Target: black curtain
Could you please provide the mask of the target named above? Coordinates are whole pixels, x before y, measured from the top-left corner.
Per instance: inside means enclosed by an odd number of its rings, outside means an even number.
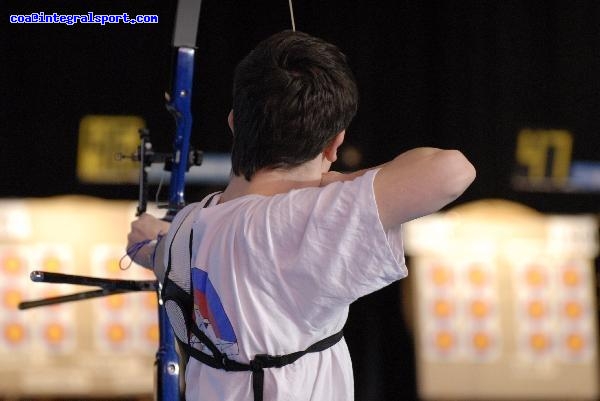
[[[348,55],[359,82],[361,101],[359,113],[348,131],[347,142],[363,155],[357,168],[381,163],[412,147],[429,146],[461,149],[478,169],[478,179],[458,203],[483,198],[502,198],[516,201],[548,213],[598,213],[599,193],[547,193],[518,191],[511,186],[517,133],[523,128],[552,128],[569,130],[574,136],[573,159],[599,161],[600,3],[596,1],[306,1],[294,1],[297,28],[336,43]],[[0,186],[1,197],[26,197],[76,193],[121,199],[137,197],[135,186],[89,186],[76,181],[75,170],[78,122],[84,114],[136,114],[146,118],[156,149],[169,150],[173,121],[164,109],[163,93],[170,83],[170,44],[175,6],[171,1],[89,1],[83,6],[69,1],[27,2],[4,0],[1,5],[2,76],[0,158],[3,182]],[[194,96],[194,143],[205,151],[227,152],[231,141],[225,120],[230,106],[231,75],[236,62],[260,40],[274,32],[290,27],[287,1],[240,2],[204,0],[198,39],[198,61]],[[358,301],[352,308],[346,332],[356,371],[357,400],[393,400],[417,398],[411,335],[400,312],[398,283]],[[63,13],[120,13],[160,15],[160,23],[151,25],[8,25],[9,14],[23,14],[40,11]],[[210,189],[195,187],[188,193],[200,196]]]

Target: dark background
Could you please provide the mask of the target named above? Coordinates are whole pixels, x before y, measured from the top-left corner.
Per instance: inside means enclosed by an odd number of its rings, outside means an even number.
[[[295,0],[296,28],[336,43],[348,56],[361,88],[361,108],[347,135],[347,143],[360,151],[363,157],[358,168],[381,163],[414,146],[430,146],[461,149],[479,170],[477,180],[458,203],[485,198],[501,198],[519,202],[546,213],[599,213],[599,193],[577,193],[518,191],[511,186],[517,133],[523,128],[568,129],[574,136],[573,159],[600,161],[600,1],[311,1]],[[38,197],[65,194],[86,194],[112,199],[136,199],[138,190],[132,185],[91,185],[78,182],[75,173],[78,123],[85,114],[142,115],[150,129],[155,149],[169,151],[174,124],[164,107],[163,95],[171,80],[171,42],[175,3],[157,0],[16,2],[3,0],[0,6],[1,80],[0,197]],[[228,152],[231,141],[225,119],[230,107],[230,86],[234,64],[267,35],[290,27],[288,1],[204,1],[200,21],[193,103],[194,119],[193,143],[206,152]],[[393,285],[354,304],[346,331],[355,366],[358,400],[413,399],[416,395],[411,338],[398,312],[398,285]],[[157,14],[161,22],[147,25],[9,25],[8,14],[48,13]],[[209,188],[196,187],[188,189],[189,199],[206,192]]]

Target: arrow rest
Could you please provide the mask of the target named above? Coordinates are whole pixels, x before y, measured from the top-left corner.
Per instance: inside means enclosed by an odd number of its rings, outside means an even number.
[[[154,152],[152,144],[150,140],[150,131],[146,128],[139,129],[140,139],[140,143],[134,153],[127,155],[119,152],[115,155],[115,159],[119,161],[126,160],[132,160],[140,163],[139,177],[138,182],[139,191],[138,198],[138,204],[136,212],[136,217],[147,211],[148,191],[148,179],[147,168],[154,164],[164,164],[164,171],[171,172],[175,161],[175,156],[171,153],[164,153]],[[191,166],[201,166],[203,159],[203,152],[198,149],[190,149],[188,154],[187,163],[185,170],[187,172]],[[158,208],[169,208],[168,203],[159,204],[157,200]],[[159,187],[156,198],[158,198],[158,192],[160,191],[161,185]]]

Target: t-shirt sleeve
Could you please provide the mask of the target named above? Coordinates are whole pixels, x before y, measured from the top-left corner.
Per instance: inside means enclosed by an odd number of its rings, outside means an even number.
[[[286,283],[287,289],[315,306],[347,305],[362,296],[375,291],[407,275],[402,244],[401,226],[386,233],[379,219],[373,188],[373,181],[378,170],[373,170],[352,181],[332,183],[322,188],[299,190],[272,199],[268,216],[276,221],[271,222],[270,248],[279,253],[272,256],[280,261],[282,280]]]
[[[204,208],[206,203],[212,202],[214,193],[207,196],[201,201],[187,205],[176,214],[169,228],[169,232],[161,240],[156,251],[155,260],[163,263],[155,263],[154,271],[159,281],[163,283],[170,265],[177,266],[190,266],[189,237],[193,222],[194,222],[193,215]],[[190,285],[189,272],[185,269],[180,268],[178,269],[171,269],[168,273],[170,278],[183,288],[188,290]],[[175,242],[175,237],[179,235],[180,240]]]

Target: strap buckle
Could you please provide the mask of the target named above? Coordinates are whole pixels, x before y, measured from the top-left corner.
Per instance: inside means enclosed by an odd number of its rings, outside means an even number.
[[[279,367],[283,366],[282,362],[282,358],[279,356],[274,356],[266,354],[257,354],[251,362],[250,360],[250,365],[253,371],[259,370],[261,369],[275,367]]]

